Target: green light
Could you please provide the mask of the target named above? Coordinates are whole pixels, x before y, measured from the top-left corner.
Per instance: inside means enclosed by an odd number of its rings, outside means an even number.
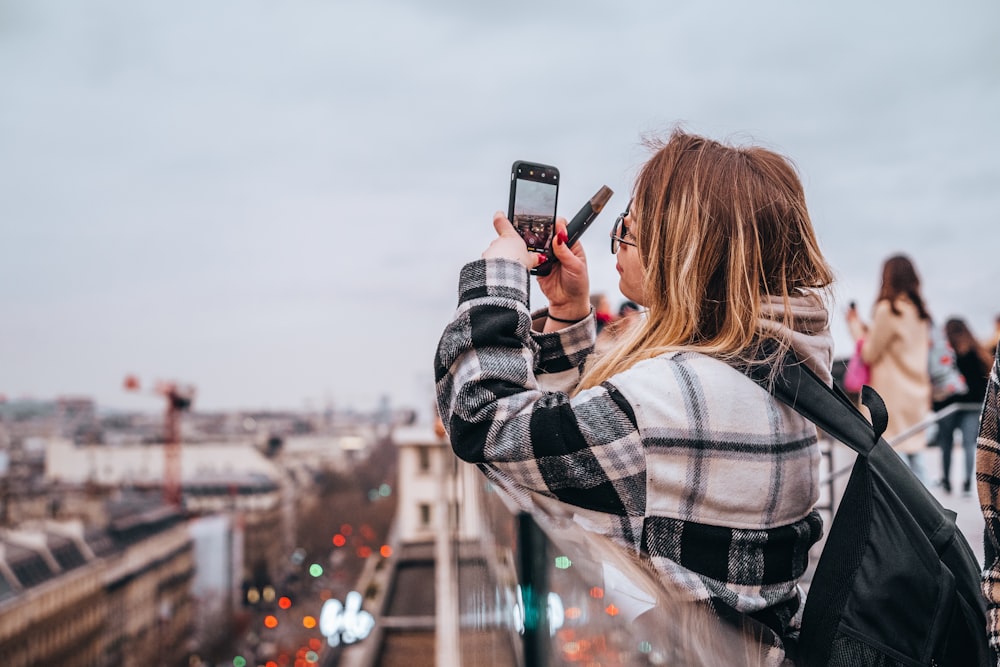
[[[377,489],[371,489],[368,493],[368,497],[370,501],[374,501],[378,499],[380,497]]]
[[[555,567],[559,569],[567,569],[572,566],[572,562],[569,557],[564,556],[560,556],[555,559]]]
[[[318,564],[313,563],[309,568],[309,572],[311,576],[316,577],[320,577],[323,573],[323,568]]]
[[[651,643],[647,641],[644,641],[639,644],[638,648],[640,652],[645,654],[652,652],[652,647]]]
[[[318,657],[319,657],[317,653],[313,651],[308,651],[305,655],[305,660],[308,662],[314,663],[318,661]]]
[[[242,656],[237,655],[232,662],[234,667],[246,667],[247,662],[245,658]]]
[[[391,493],[391,488],[389,484],[383,483],[379,488],[379,495],[383,497],[388,497]]]

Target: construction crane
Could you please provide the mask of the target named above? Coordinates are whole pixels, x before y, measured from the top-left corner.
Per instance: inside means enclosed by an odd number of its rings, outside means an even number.
[[[190,385],[182,385],[172,382],[157,382],[154,388],[155,393],[166,399],[166,406],[164,420],[164,462],[163,497],[166,504],[181,507],[181,444],[180,417],[181,413],[191,408],[196,388]],[[128,375],[123,383],[127,391],[140,391],[140,382],[136,376]]]

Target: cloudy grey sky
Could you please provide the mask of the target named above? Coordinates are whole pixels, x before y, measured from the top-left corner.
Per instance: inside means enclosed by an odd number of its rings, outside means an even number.
[[[838,275],[838,310],[853,298],[867,311],[875,295],[880,264],[889,253],[908,252],[918,263],[935,316],[964,315],[983,337],[1000,309],[1000,219],[1000,3],[990,0],[919,4],[910,2],[697,2],[564,0],[475,3],[450,0],[345,2],[341,0],[178,0],[167,4],[119,0],[0,0],[0,392],[10,398],[89,394],[105,406],[157,409],[154,399],[122,392],[124,375],[195,383],[199,409],[313,407],[329,403],[367,410],[385,393],[394,403],[426,410],[432,395],[431,362],[437,338],[454,307],[458,269],[490,242],[492,211],[506,207],[510,163],[519,158],[553,164],[561,169],[560,213],[568,217],[603,183],[617,193],[585,240],[595,289],[620,299],[606,235],[644,158],[641,136],[667,132],[675,123],[719,139],[765,144],[792,157],[800,170],[821,243]],[[849,345],[839,311],[832,322],[841,354]]]

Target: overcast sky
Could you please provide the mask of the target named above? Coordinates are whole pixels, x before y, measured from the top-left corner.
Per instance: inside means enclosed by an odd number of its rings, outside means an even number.
[[[381,395],[426,412],[433,396],[432,361],[437,338],[455,306],[458,270],[489,244],[492,212],[506,207],[510,164],[520,158],[561,168],[560,214],[568,217],[604,183],[617,192],[584,241],[592,269],[592,288],[621,301],[606,235],[644,159],[643,135],[667,133],[675,123],[717,139],[759,143],[789,155],[799,168],[820,242],[839,277],[833,327],[841,355],[850,347],[840,310],[853,298],[866,313],[875,297],[882,259],[899,251],[914,257],[934,316],[965,315],[977,336],[986,337],[1000,308],[1000,134],[1000,3],[990,0],[937,3],[934,9],[911,2],[684,2],[510,1],[178,0],[159,4],[120,0],[0,0],[0,393],[10,398],[88,395],[105,407],[159,408],[156,398],[123,392],[125,374],[197,385],[196,409],[374,406]]]

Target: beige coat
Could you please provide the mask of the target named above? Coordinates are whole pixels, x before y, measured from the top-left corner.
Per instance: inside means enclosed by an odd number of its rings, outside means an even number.
[[[887,301],[878,301],[861,352],[863,360],[870,366],[871,374],[870,384],[884,400],[888,411],[888,424],[884,437],[890,441],[901,432],[927,418],[931,411],[931,386],[928,371],[929,337],[929,321],[920,319],[915,305],[907,299],[901,298],[895,302],[900,315],[893,314]],[[927,433],[921,432],[895,445],[896,450],[905,453],[915,453],[927,447]]]

